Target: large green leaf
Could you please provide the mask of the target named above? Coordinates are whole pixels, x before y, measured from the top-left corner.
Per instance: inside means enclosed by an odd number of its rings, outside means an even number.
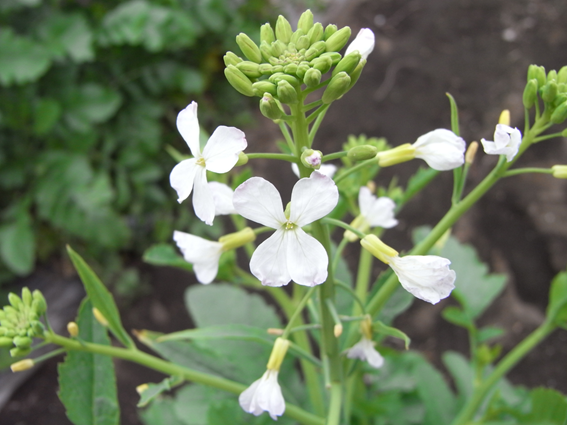
[[[0,28],[0,84],[7,86],[14,84],[20,84],[34,81],[42,76],[48,69],[51,64],[51,58],[49,52],[40,45],[27,38],[15,35],[11,28]]]
[[[432,366],[426,362],[419,362],[414,369],[414,374],[417,384],[418,392],[425,406],[426,411],[425,415],[425,419],[422,425],[448,425],[455,416],[456,408],[456,400],[454,395],[441,374]]]
[[[21,214],[16,221],[3,225],[0,229],[0,257],[5,265],[14,273],[20,275],[28,275],[33,269],[35,261],[35,236],[31,226],[31,218],[26,214]]]
[[[217,325],[181,331],[165,335],[159,338],[158,342],[177,340],[215,340],[222,339],[231,340],[229,339],[252,341],[265,344],[272,346],[275,338],[267,333],[265,329],[254,327],[247,325],[229,324],[227,325]]]
[[[473,395],[473,389],[474,373],[470,364],[466,358],[462,354],[452,351],[448,351],[443,354],[443,362],[451,374],[458,392],[459,401],[460,407]]]
[[[82,281],[86,291],[94,307],[98,309],[107,320],[109,328],[118,340],[128,347],[133,347],[135,346],[133,341],[123,327],[121,321],[119,313],[113,298],[111,294],[93,271],[77,252],[75,252],[71,247],[67,246],[68,253]]]
[[[95,83],[87,83],[81,86],[74,87],[69,92],[65,102],[64,112],[64,117],[68,125],[75,131],[84,133],[90,130],[93,124],[101,123],[109,119],[116,113],[122,102],[122,97],[118,91]]]
[[[65,361],[58,366],[60,387],[59,396],[65,406],[68,418],[76,425],[119,425],[120,418],[113,362],[111,357],[86,352],[72,351],[67,354]],[[82,303],[77,320],[79,328],[79,338],[96,344],[111,345],[105,328],[94,319],[91,302],[87,299]]]
[[[184,425],[183,421],[177,417],[175,410],[176,401],[173,399],[164,397],[154,400],[148,408],[140,411],[140,417],[145,425]]]
[[[42,38],[45,44],[45,48],[49,50],[54,57],[61,58],[67,55],[75,62],[80,63],[86,61],[94,60],[93,39],[93,35],[88,23],[84,16],[80,14],[72,14],[52,13],[42,22],[37,31]]]
[[[184,382],[184,378],[173,376],[167,378],[156,384],[152,383],[148,383],[147,386],[140,395],[140,399],[137,405],[139,407],[144,407],[159,396],[164,392],[168,391]]]
[[[554,390],[545,388],[537,388],[530,392],[531,406],[531,412],[522,418],[520,423],[534,425],[564,425],[567,421],[567,398],[562,394]]]
[[[192,272],[193,268],[191,264],[184,260],[182,256],[178,254],[173,245],[166,243],[153,245],[144,252],[143,259],[146,262],[153,265],[175,267],[187,270]]]

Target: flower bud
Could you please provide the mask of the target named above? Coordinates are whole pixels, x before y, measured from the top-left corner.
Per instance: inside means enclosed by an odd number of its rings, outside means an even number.
[[[354,70],[355,71],[352,71],[350,75],[351,79],[351,84],[350,82],[349,90],[355,85],[359,78],[361,74],[363,69],[367,62],[365,59],[362,59]]]
[[[331,58],[332,62],[333,65],[337,65],[340,61],[342,59],[342,55],[340,53],[336,52],[326,52],[322,54],[321,53],[320,57],[327,57]]]
[[[13,346],[13,338],[5,336],[1,336],[3,337],[0,337],[0,347],[3,347],[8,348]]]
[[[304,56],[307,61],[311,61],[312,60],[320,55],[325,52],[326,48],[326,42],[324,41],[317,41],[306,51]]]
[[[359,215],[353,219],[353,220],[350,224],[350,226],[358,230],[363,233],[367,233],[370,228],[370,225],[366,219],[363,215]],[[343,237],[350,242],[354,242],[358,240],[359,236],[355,233],[350,230],[345,230]]]
[[[333,64],[331,57],[327,56],[319,56],[312,61],[313,67],[313,68],[317,69],[322,73],[320,74],[324,74],[330,70]]]
[[[17,310],[22,310],[24,306],[24,305],[20,297],[13,293],[9,293],[8,295],[8,299],[11,305]]]
[[[345,72],[350,75],[353,72],[360,62],[361,58],[361,54],[357,51],[353,51],[355,52],[350,53],[344,57],[337,65],[333,71],[331,76],[334,76],[340,72]]]
[[[298,79],[293,76],[280,72],[274,74],[270,76],[269,81],[275,84],[276,84],[280,81],[285,81],[292,85],[294,87],[298,88],[302,84],[301,83]]]
[[[301,35],[303,36],[299,37],[296,43],[296,47],[298,50],[299,51],[305,49],[307,49],[310,45],[310,41],[308,36],[306,35]]]
[[[559,71],[557,74],[557,81],[559,84],[562,83],[567,83],[567,66],[563,66]]]
[[[567,101],[557,107],[551,115],[550,120],[551,122],[555,124],[559,124],[563,122],[567,117]]]
[[[222,236],[218,241],[223,245],[223,251],[227,251],[238,248],[247,244],[248,243],[253,242],[256,238],[254,231],[249,226],[241,231],[226,235]]]
[[[95,307],[92,310],[95,318],[102,326],[107,327],[108,327],[109,324],[107,320],[104,316],[100,311],[100,310]]]
[[[341,50],[345,46],[349,39],[351,35],[351,28],[347,26],[342,28],[334,33],[326,40],[326,44],[327,52],[337,52]]]
[[[249,159],[247,155],[243,152],[240,152],[238,158],[237,163],[236,161],[235,167],[242,166],[248,163]]]
[[[27,287],[24,287],[22,290],[22,301],[25,306],[30,307],[31,307],[33,298],[32,299],[32,295],[30,291]]]
[[[287,104],[292,104],[297,103],[298,99],[297,92],[293,86],[289,82],[285,80],[280,80],[277,84],[277,96],[280,102]]]
[[[324,34],[324,29],[321,23],[317,22],[313,26],[309,31],[307,34],[308,37],[311,45],[319,41],[323,40]]]
[[[551,168],[553,172],[552,174],[554,178],[567,179],[567,165],[555,165],[551,167]]]
[[[11,348],[10,353],[11,357],[22,357],[26,356],[31,352],[31,348],[21,348],[17,347],[12,349]]]
[[[279,370],[284,359],[290,344],[289,340],[278,337],[275,342],[267,365],[267,369],[279,371]]]
[[[538,88],[540,89],[545,85],[546,81],[546,77],[545,68],[542,66],[535,66],[534,71],[534,77],[538,82]]]
[[[393,257],[398,256],[398,252],[381,241],[376,235],[371,234],[364,237],[360,242],[363,248],[370,252],[374,256],[386,264],[390,264],[390,258]]]
[[[287,74],[296,74],[298,67],[299,66],[295,63],[292,63],[285,66],[284,67],[283,71]]]
[[[246,96],[250,97],[254,96],[254,92],[252,88],[252,83],[245,74],[233,65],[229,65],[224,71],[226,77],[229,83],[240,93]]]
[[[272,120],[277,120],[283,115],[283,111],[277,101],[270,93],[266,92],[260,100],[259,107],[262,114],[266,117]]]
[[[259,48],[249,36],[244,33],[240,33],[236,38],[236,41],[243,53],[250,61],[258,63],[262,63],[262,56]]]
[[[255,96],[262,97],[265,93],[269,93],[273,96],[277,95],[276,94],[276,85],[270,81],[264,80],[263,81],[259,81],[252,84],[252,88]]]
[[[317,150],[310,149],[306,149],[306,150],[302,152],[301,159],[302,164],[306,167],[312,169],[318,170],[321,166],[322,152]]]
[[[288,49],[293,48],[297,48],[296,45],[300,37],[305,36],[306,34],[302,29],[298,28],[292,35],[290,41],[288,45]]]
[[[74,338],[78,336],[79,334],[79,328],[76,322],[69,322],[67,325],[67,330],[70,336]]]
[[[548,103],[552,103],[554,100],[557,94],[557,85],[555,81],[551,81],[551,82],[546,83],[541,90],[541,97],[544,102]]]
[[[225,66],[232,65],[236,65],[244,60],[238,56],[234,53],[229,51],[224,55],[223,59],[225,64]]]
[[[547,82],[556,81],[558,76],[557,71],[555,70],[550,70],[547,75]]]
[[[236,68],[237,68],[244,73],[247,77],[252,78],[257,78],[261,76],[262,74],[259,69],[259,65],[257,63],[249,61],[243,61],[236,64]]]
[[[258,65],[258,69],[261,74],[264,75],[270,75],[274,72],[273,67],[271,64],[265,63],[261,63],[263,64]]]
[[[328,24],[325,29],[324,34],[324,39],[326,40],[330,38],[333,34],[337,32],[338,28],[335,24]]]
[[[34,360],[30,359],[26,359],[13,363],[10,367],[13,373],[14,372],[20,372],[31,369],[34,365]]]
[[[286,44],[289,43],[293,32],[290,24],[287,19],[283,16],[279,14],[276,24],[275,31],[276,39]]]
[[[528,81],[524,90],[523,97],[523,104],[526,109],[531,109],[535,103],[537,98],[537,91],[538,83],[535,78]]]
[[[343,332],[343,325],[340,323],[338,323],[334,325],[334,329],[333,332],[335,337],[337,338],[341,336]]]
[[[555,107],[559,106],[561,104],[566,101],[567,101],[567,93],[559,93],[555,98],[554,102],[553,103]]]
[[[378,152],[376,156],[378,159],[378,163],[380,167],[385,167],[405,162],[411,160],[415,158],[415,148],[412,144],[407,143],[388,150],[379,152]]]
[[[354,161],[360,161],[370,159],[375,157],[379,150],[375,146],[369,145],[362,145],[360,146],[356,146],[350,149],[347,154],[348,158]]]
[[[298,21],[297,28],[302,30],[304,34],[307,34],[312,27],[313,27],[314,22],[313,13],[309,10],[311,9],[307,9],[305,12],[303,12]]]
[[[262,56],[265,61],[269,61],[274,58],[272,56],[273,53],[271,47],[271,43],[267,43],[266,41],[262,41],[260,45],[260,49]]]
[[[501,112],[498,123],[501,124],[508,126],[510,126],[510,111],[507,109],[505,109]]]
[[[322,96],[322,102],[325,104],[329,104],[343,96],[349,89],[351,81],[350,76],[344,72],[340,72],[333,77],[329,83]]]
[[[314,87],[318,85],[320,83],[321,79],[321,71],[315,68],[310,68],[305,74],[303,80],[307,87]]]
[[[13,338],[13,343],[16,347],[24,349],[29,348],[33,342],[32,339],[26,336],[17,336]]]
[[[471,165],[474,161],[479,144],[475,141],[474,141],[469,144],[469,145],[466,151],[465,156],[465,163]]]
[[[32,310],[39,316],[44,315],[47,310],[47,303],[42,293],[38,290],[34,290],[32,294],[33,301],[32,302]]]
[[[271,44],[271,48],[272,54],[274,57],[278,57],[282,55],[285,51],[287,47],[287,45],[280,40],[278,39]]]
[[[270,24],[269,23],[265,23],[265,24],[261,26],[260,33],[260,37],[261,43],[267,42],[266,43],[270,44],[275,41],[275,35],[273,30]]]
[[[303,80],[306,73],[311,67],[307,64],[309,63],[300,63],[299,65],[296,73],[297,77]]]

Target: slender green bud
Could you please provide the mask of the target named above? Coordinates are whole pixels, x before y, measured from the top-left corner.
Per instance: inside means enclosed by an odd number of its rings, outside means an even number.
[[[308,9],[304,12],[303,12],[298,21],[297,28],[302,30],[304,34],[307,34],[312,27],[313,27],[314,21],[313,13]]]
[[[335,24],[330,24],[325,28],[324,35],[324,39],[327,40],[335,33],[337,32],[338,28]]]
[[[559,71],[557,75],[557,82],[560,83],[566,83],[567,85],[567,66],[563,66]]]
[[[303,81],[307,86],[308,87],[314,87],[318,85],[320,83],[322,75],[321,71],[315,68],[310,68],[305,74],[303,80]]]
[[[249,36],[244,33],[240,33],[236,38],[236,41],[243,53],[250,61],[258,63],[262,63],[262,56],[259,48],[253,40]]]
[[[2,337],[0,337],[0,347],[9,348],[9,347],[13,347],[13,338],[4,336]]]
[[[244,73],[247,77],[255,79],[256,78],[260,77],[262,74],[259,69],[259,64],[249,61],[242,61],[236,65],[237,68]]]
[[[13,293],[9,293],[8,298],[9,301],[12,306],[17,310],[21,310],[23,309],[24,305],[20,297]]]
[[[253,83],[252,86],[255,96],[261,97],[264,96],[264,93],[269,93],[274,96],[275,96],[277,92],[277,89],[275,84],[271,82],[266,80],[264,80]]]
[[[280,119],[283,114],[283,111],[277,101],[271,94],[266,92],[260,100],[259,107],[262,114],[266,117],[270,119],[275,120]]]
[[[254,96],[254,92],[252,88],[252,83],[248,77],[234,65],[229,65],[224,71],[226,77],[229,83],[240,93],[244,95],[249,97]]]
[[[567,119],[567,102],[564,102],[556,108],[552,114],[551,113],[550,121],[555,124],[560,124]]]
[[[537,99],[537,91],[538,83],[535,78],[528,81],[525,88],[523,95],[523,103],[525,108],[528,109],[532,108],[535,103]]]
[[[274,31],[269,23],[265,23],[265,24],[261,26],[260,33],[260,37],[261,43],[265,42],[268,44],[270,44],[275,41],[275,36]]]
[[[271,64],[263,63],[258,66],[258,68],[259,72],[263,75],[271,75],[274,71],[273,72],[273,67]]]
[[[535,78],[538,82],[538,89],[542,89],[546,82],[546,77],[545,68],[542,66],[534,66],[533,70],[534,74],[535,75],[531,78]]]
[[[285,51],[287,47],[287,45],[282,42],[282,41],[278,39],[271,44],[271,48],[272,54],[274,57],[278,57],[282,55]]]
[[[350,27],[346,26],[337,31],[329,37],[326,41],[327,52],[337,52],[341,50],[345,46],[349,39],[351,35],[351,31]]]
[[[359,79],[363,69],[367,62],[367,59],[362,59],[352,73],[350,75],[351,79],[351,83],[349,89],[353,87]]]
[[[298,88],[301,84],[301,83],[296,77],[280,72],[276,73],[269,77],[268,81],[272,82],[276,84],[280,81],[286,81],[293,86]]]
[[[14,345],[19,348],[29,348],[33,342],[32,339],[26,336],[16,336],[13,340]]]
[[[287,104],[292,104],[297,103],[298,99],[297,92],[293,86],[286,80],[283,79],[277,82],[277,96],[280,102]]]
[[[309,38],[307,35],[303,35],[297,40],[296,47],[299,50],[306,49],[308,48],[310,44]]]
[[[325,52],[326,48],[327,49],[325,41],[318,41],[311,45],[311,47],[306,51],[304,56],[307,61],[310,61]]]
[[[236,65],[244,60],[238,56],[234,53],[229,51],[224,55],[223,59],[225,64],[225,66],[232,65]]]
[[[281,41],[286,44],[289,43],[293,32],[290,24],[284,16],[279,15],[276,24],[275,31],[276,39]]]
[[[22,300],[25,306],[30,307],[31,307],[32,301],[32,295],[30,291],[27,287],[24,287],[22,290]]]
[[[319,56],[322,57],[327,57],[331,58],[332,62],[333,65],[337,65],[340,61],[342,59],[342,55],[340,53],[336,52],[326,52]]]
[[[266,41],[262,41],[260,47],[261,54],[265,61],[269,61],[273,58],[272,54],[271,43],[267,43]]]
[[[324,34],[324,29],[321,23],[317,22],[313,26],[309,31],[307,35],[308,36],[310,41],[310,45],[322,40],[323,40]]]
[[[350,76],[344,72],[340,72],[332,78],[324,92],[321,100],[325,104],[329,104],[343,96],[348,90],[350,86],[351,80]]]
[[[22,357],[26,356],[31,352],[31,348],[19,348],[17,347],[12,349],[11,348],[10,353],[11,357]]]
[[[33,299],[33,303],[37,303],[37,305],[32,309],[39,315],[40,315],[44,314],[47,310],[47,303],[42,293],[38,290],[34,290],[32,294]]]
[[[313,67],[313,68],[317,69],[323,74],[327,73],[331,68],[333,64],[331,57],[327,56],[319,56],[312,61]]]
[[[302,29],[298,28],[292,35],[290,41],[290,45],[292,42],[294,46],[294,48],[300,37],[305,36],[306,33],[305,32],[304,33]],[[288,45],[289,47],[289,44]]]
[[[317,170],[321,167],[322,157],[323,156],[321,151],[317,150],[309,149],[305,149],[302,153],[300,160],[305,167],[312,169]]]
[[[551,167],[551,168],[553,172],[552,174],[554,178],[567,179],[567,165],[555,165]],[[566,131],[567,131],[567,130],[563,130]]]
[[[541,90],[541,94],[542,100],[547,103],[552,103],[554,100],[557,94],[557,85],[555,81],[550,81],[545,84]]]
[[[247,155],[243,152],[240,152],[238,158],[237,163],[235,164],[235,168],[236,167],[242,166],[248,163],[249,159]]]
[[[243,230],[223,236],[218,240],[223,246],[223,251],[228,251],[243,246],[248,243],[252,242],[256,239],[256,235],[251,227],[247,227],[243,229]]]
[[[331,76],[335,76],[338,72],[345,72],[350,75],[356,68],[360,62],[361,56],[358,51],[353,51],[355,52],[350,53],[344,57],[337,65],[333,71]]]
[[[567,83],[559,82],[558,83],[558,91],[559,93],[563,93],[567,92]]]
[[[297,77],[298,77],[303,80],[306,72],[312,68],[306,63],[301,63],[298,67],[297,71],[296,72]]]
[[[559,93],[555,98],[554,103],[553,101],[555,108],[564,102],[567,101],[567,93]]]
[[[350,159],[354,161],[359,161],[374,158],[378,152],[378,150],[375,146],[369,145],[362,145],[360,146],[356,146],[350,149],[349,150],[347,156]]]
[[[415,147],[408,143],[407,143],[385,151],[380,151],[376,156],[380,167],[385,167],[394,165],[400,163],[406,162],[415,158]]]
[[[550,70],[547,75],[547,80],[548,82],[552,81],[556,81],[558,76],[558,75],[556,70]]]

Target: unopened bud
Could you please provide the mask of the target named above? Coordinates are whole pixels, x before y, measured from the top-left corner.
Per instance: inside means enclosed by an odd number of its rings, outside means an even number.
[[[523,104],[526,109],[532,108],[536,101],[537,97],[537,93],[538,83],[535,78],[528,81],[524,90],[523,97]]]
[[[252,78],[257,78],[261,76],[262,74],[259,69],[259,64],[256,63],[251,61],[242,61],[237,64],[236,67],[246,75],[247,77]]]
[[[304,56],[307,61],[310,61],[317,57],[326,51],[326,42],[324,41],[317,41],[306,51]]]
[[[326,40],[330,38],[333,34],[337,32],[338,28],[335,24],[328,24],[325,29],[324,34],[324,39]]]
[[[312,169],[318,170],[321,166],[322,152],[317,150],[310,149],[306,149],[306,150],[302,152],[301,159],[302,164],[306,167]]]
[[[263,80],[259,81],[252,84],[252,88],[254,92],[255,95],[260,97],[264,96],[264,93],[269,93],[273,96],[275,96],[277,92],[277,88],[275,84],[269,81]]]
[[[293,86],[286,80],[280,80],[277,84],[277,96],[280,102],[287,104],[293,104],[298,102],[297,92]]]
[[[223,59],[225,64],[225,66],[232,65],[236,65],[244,60],[238,56],[234,53],[229,51],[224,55]]]
[[[257,63],[262,63],[262,56],[259,48],[256,44],[246,33],[241,33],[236,37],[236,41],[243,53],[250,61]]]
[[[11,367],[12,372],[21,372],[33,368],[35,363],[32,359],[25,359],[11,364],[10,369]]]
[[[412,144],[407,143],[385,151],[378,152],[376,156],[380,167],[385,167],[394,165],[400,163],[406,162],[415,158],[415,148]]]
[[[0,337],[0,347],[8,348],[13,346],[13,338],[5,336],[1,336],[3,337]]]
[[[360,146],[356,146],[350,149],[347,154],[348,158],[354,161],[358,161],[370,159],[376,156],[378,150],[375,146],[369,145],[364,145]]]
[[[302,30],[304,34],[307,34],[312,27],[313,27],[314,22],[313,13],[309,10],[311,9],[307,9],[305,12],[303,12],[298,21],[297,28]]]
[[[267,369],[279,371],[279,370],[284,359],[290,344],[289,340],[281,338],[277,338],[275,342],[267,365]]]
[[[341,72],[332,77],[332,78],[324,92],[321,99],[324,104],[329,104],[343,96],[349,89],[351,81],[350,77],[346,72]]]
[[[22,301],[20,297],[17,295],[13,293],[9,293],[8,296],[9,303],[17,310],[19,310],[23,309],[24,306]]]
[[[340,53],[336,52],[327,52],[322,54],[321,53],[320,57],[327,57],[331,58],[332,62],[333,65],[337,65],[340,61],[342,59],[342,55]]]
[[[299,37],[296,43],[296,47],[298,51],[303,49],[307,49],[310,45],[311,44],[308,36],[307,35],[303,35]]]
[[[361,74],[363,69],[367,62],[364,58],[359,63],[355,69],[350,75],[351,79],[351,83],[349,89],[353,87],[355,85],[359,78]]]
[[[107,320],[104,315],[100,312],[100,310],[95,307],[92,310],[95,318],[102,326],[107,327],[108,327],[109,324]]]
[[[318,85],[320,83],[322,75],[321,71],[315,68],[309,68],[305,74],[303,80],[303,81],[307,87],[314,87]]]
[[[535,78],[538,83],[538,89],[540,89],[545,85],[546,81],[546,75],[544,66],[530,65],[528,69],[528,81]]]
[[[465,156],[465,163],[469,164],[469,165],[473,163],[479,146],[478,142],[474,141],[469,144],[469,145],[466,151]]]
[[[345,72],[350,75],[357,67],[361,60],[361,54],[357,51],[353,51],[355,52],[350,53],[343,58],[337,65],[333,71],[331,76],[335,76],[338,72]]]
[[[312,61],[313,67],[321,72],[321,74],[324,74],[330,70],[333,64],[332,58],[329,56],[319,56]]]
[[[70,336],[74,338],[78,336],[79,334],[79,328],[76,322],[69,322],[67,325],[67,330]]]
[[[398,252],[381,241],[376,235],[371,234],[364,237],[360,242],[362,247],[368,251],[374,256],[386,264],[389,264],[392,257],[398,256]]]
[[[33,291],[32,296],[33,299],[32,304],[32,310],[39,316],[44,315],[47,310],[47,303],[43,295],[40,291],[36,289],[36,290]]]
[[[149,385],[146,383],[139,385],[136,388],[136,392],[140,395],[142,395],[145,391],[149,389]]]
[[[550,168],[553,170],[552,176],[553,174],[553,177],[563,179],[567,179],[567,165],[555,165]]]
[[[557,75],[557,81],[559,84],[564,83],[566,83],[567,85],[567,66],[563,66],[559,71]]]
[[[360,215],[356,217],[350,224],[350,226],[358,230],[363,233],[366,233],[370,229],[370,225],[364,216]],[[358,240],[359,236],[351,230],[345,230],[343,237],[350,242],[354,242]]]
[[[267,43],[266,41],[262,41],[260,45],[260,49],[262,56],[265,61],[269,61],[274,59],[272,55],[271,43]]]
[[[32,293],[30,291],[27,287],[24,287],[22,290],[22,301],[25,306],[30,307],[31,307],[33,299],[32,297]]]
[[[557,83],[557,79],[558,75],[556,70],[550,70],[547,75],[547,82],[556,81]]]
[[[323,40],[324,34],[324,29],[321,23],[317,22],[313,26],[309,31],[307,34],[308,37],[311,45],[319,41]]]
[[[337,52],[341,50],[345,46],[349,39],[351,35],[351,31],[350,27],[346,26],[335,32],[328,38],[327,37],[326,42],[327,52]]]
[[[340,337],[343,332],[343,325],[339,323],[334,325],[334,335],[336,338]]]
[[[240,231],[223,236],[218,240],[222,245],[223,251],[227,251],[235,249],[255,240],[256,236],[254,232],[251,228],[248,227]]]
[[[544,102],[548,103],[552,103],[554,100],[557,94],[557,85],[555,81],[551,81],[546,83],[541,90],[541,97]]]
[[[283,15],[279,15],[276,23],[275,32],[276,38],[286,44],[290,41],[293,32],[289,22]]]
[[[270,24],[269,23],[265,23],[265,24],[261,26],[260,33],[260,37],[261,43],[265,42],[269,44],[270,44],[275,41],[275,35],[273,30]]]
[[[10,353],[11,357],[22,357],[26,356],[31,352],[31,348],[21,348],[17,347],[12,349],[11,348]]]
[[[297,47],[296,45],[300,37],[304,36],[307,34],[302,29],[298,28],[295,32],[293,32],[289,43],[288,45],[288,49],[293,48],[297,49]]]
[[[550,120],[551,122],[555,124],[559,124],[563,122],[567,117],[567,101],[559,105],[554,111],[551,115]]]
[[[246,96],[250,97],[254,96],[254,92],[252,88],[252,83],[248,77],[234,65],[229,65],[224,71],[226,77],[230,84],[240,93]]]
[[[501,124],[508,126],[510,126],[510,111],[507,109],[506,109],[501,112],[498,123]]]
[[[13,340],[13,344],[17,347],[22,349],[26,349],[30,347],[33,341],[30,337],[24,336],[15,336]]]
[[[268,334],[272,335],[276,335],[280,336],[283,335],[284,331],[283,329],[275,328],[268,328],[267,331]]]
[[[298,67],[299,66],[295,63],[292,63],[285,66],[284,67],[283,71],[287,74],[296,74]]]
[[[248,163],[249,159],[247,155],[243,152],[240,152],[238,158],[237,162],[235,165],[235,167],[242,166]]]

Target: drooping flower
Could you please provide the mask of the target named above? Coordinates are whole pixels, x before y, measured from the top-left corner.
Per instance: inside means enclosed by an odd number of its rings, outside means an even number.
[[[363,336],[361,340],[352,347],[347,350],[347,357],[351,359],[359,359],[362,361],[367,361],[372,367],[377,368],[382,367],[384,363],[384,359],[378,351],[374,348],[375,342]]]
[[[455,271],[449,268],[451,261],[445,258],[433,255],[411,255],[400,257],[397,251],[385,244],[376,235],[368,235],[361,240],[361,245],[379,259],[390,266],[397,276],[402,286],[409,292],[416,297],[425,301],[435,304],[450,295],[451,291],[455,288],[454,284],[456,277]]]
[[[393,200],[387,197],[381,197],[377,198],[370,190],[367,186],[362,186],[359,191],[359,195],[358,199],[360,211],[360,215],[354,219],[351,225],[362,232],[367,232],[370,228],[374,227],[391,228],[397,225],[398,221],[394,217],[394,210],[396,206]],[[355,241],[359,238],[353,232],[346,230],[344,236],[351,242]]]
[[[212,182],[207,183],[212,193],[215,209],[215,216],[222,215],[237,214],[232,202],[233,195],[233,191],[228,185],[218,182]]]
[[[317,171],[322,174],[330,178],[332,178],[337,170],[336,166],[332,164],[327,164],[323,163]],[[299,167],[296,163],[292,163],[291,166],[293,173],[298,177],[300,177]]]
[[[233,203],[238,213],[248,219],[277,230],[275,233],[257,247],[251,258],[250,267],[252,273],[266,286],[284,286],[292,280],[301,285],[312,286],[322,283],[327,279],[328,256],[322,244],[304,231],[302,227],[325,216],[333,210],[338,201],[338,189],[332,180],[315,170],[309,178],[300,179],[293,188],[289,210],[289,218],[284,212],[282,201],[278,191],[271,183],[260,177],[254,177],[241,184],[234,192]]]
[[[483,138],[481,141],[486,154],[497,155],[506,155],[507,162],[510,162],[515,157],[519,150],[522,139],[521,131],[504,124],[497,124],[494,135],[494,141],[488,141]]]
[[[231,170],[238,160],[239,153],[245,149],[247,145],[244,133],[235,127],[220,126],[213,132],[202,152],[200,147],[199,136],[199,127],[197,115],[197,103],[193,102],[179,113],[177,119],[177,128],[188,145],[194,157],[182,161],[174,167],[170,175],[170,184],[177,191],[179,203],[188,198],[194,188],[193,205],[196,215],[208,225],[212,225],[215,214],[215,206],[212,192],[208,189],[206,172],[225,173]]]
[[[350,44],[347,48],[345,52],[345,56],[352,52],[357,51],[361,54],[361,60],[366,60],[369,54],[373,51],[375,44],[375,38],[374,34],[370,29],[366,28],[362,28],[359,32],[354,40]]]

